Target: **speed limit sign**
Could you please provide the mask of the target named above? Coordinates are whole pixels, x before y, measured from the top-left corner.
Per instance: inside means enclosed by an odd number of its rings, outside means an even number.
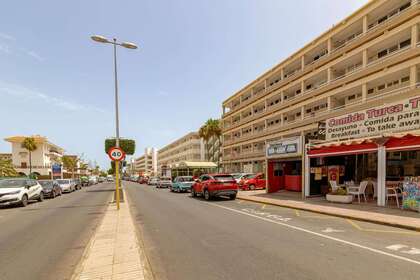
[[[109,149],[108,154],[111,160],[116,161],[120,161],[124,159],[125,155],[124,151],[120,148],[116,147],[113,147]]]

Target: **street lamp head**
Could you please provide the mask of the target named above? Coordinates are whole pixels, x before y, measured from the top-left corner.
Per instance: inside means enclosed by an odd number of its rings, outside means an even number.
[[[136,49],[138,48],[137,45],[133,44],[135,43],[128,42],[124,42],[120,45],[126,48],[132,49]]]
[[[109,43],[110,41],[106,38],[103,36],[98,35],[95,35],[91,36],[91,39],[97,42],[104,43]]]

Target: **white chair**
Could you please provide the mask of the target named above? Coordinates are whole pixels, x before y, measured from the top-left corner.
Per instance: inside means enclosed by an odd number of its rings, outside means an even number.
[[[368,182],[369,181],[362,181],[359,186],[352,186],[348,187],[347,193],[358,197],[358,201],[360,204],[360,195],[363,195],[365,202],[367,202],[365,192]]]
[[[391,187],[387,187],[386,190],[386,204],[388,204],[388,200],[390,197],[394,197],[396,201],[397,206],[399,209],[399,198],[400,194],[397,192],[397,188]]]
[[[334,192],[338,190],[337,182],[335,181],[329,181],[330,185],[332,189],[332,192]]]

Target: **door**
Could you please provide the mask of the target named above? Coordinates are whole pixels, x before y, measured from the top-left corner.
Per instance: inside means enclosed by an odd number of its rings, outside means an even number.
[[[29,199],[33,199],[36,196],[38,187],[36,181],[32,180],[27,180],[27,185],[29,186],[28,193],[28,197]]]
[[[203,192],[203,188],[204,186],[207,182],[209,180],[209,176],[204,175],[200,177],[200,180],[198,184],[198,188],[197,191],[199,192]]]

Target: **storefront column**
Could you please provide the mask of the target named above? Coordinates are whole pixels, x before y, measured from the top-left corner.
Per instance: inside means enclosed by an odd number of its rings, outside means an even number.
[[[414,65],[410,67],[410,87],[414,88],[416,86],[417,82],[417,69],[416,65]]]
[[[305,148],[303,150],[304,155],[303,156],[304,164],[303,162],[304,170],[304,174],[303,178],[304,178],[303,198],[305,198],[309,196],[310,194],[310,159],[307,153],[307,147],[305,144]]]
[[[378,152],[377,173],[377,205],[380,206],[385,206],[386,186],[386,151],[385,146],[379,146],[378,148]]]

